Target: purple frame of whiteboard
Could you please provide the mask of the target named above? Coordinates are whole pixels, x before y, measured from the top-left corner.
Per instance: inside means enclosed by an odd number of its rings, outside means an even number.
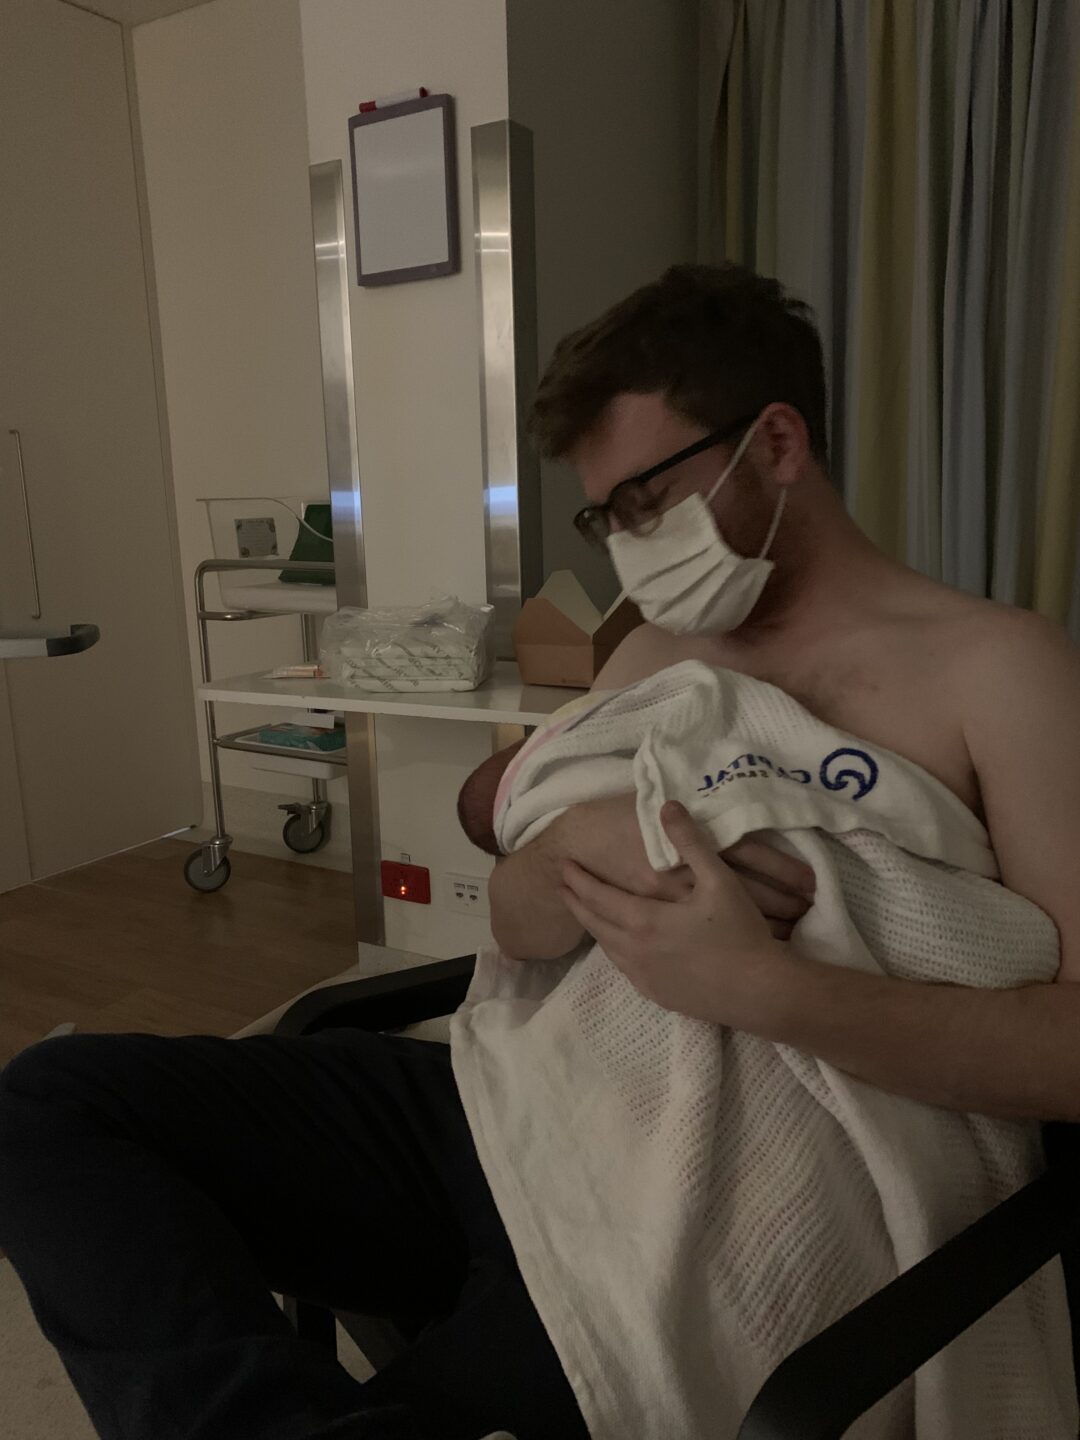
[[[460,247],[454,101],[448,93],[405,101],[388,107],[351,116],[349,120],[349,149],[352,178],[355,248],[358,285],[371,287],[425,279],[456,273],[460,270]],[[448,259],[430,264],[364,273],[360,245],[359,200],[356,174],[354,131],[359,126],[396,118],[412,113],[437,108],[443,110],[443,125]]]

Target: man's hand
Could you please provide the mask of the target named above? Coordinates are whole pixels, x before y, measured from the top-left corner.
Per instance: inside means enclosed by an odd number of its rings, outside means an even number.
[[[784,973],[793,962],[737,875],[713,852],[708,836],[679,804],[668,803],[661,814],[665,829],[692,874],[692,889],[679,900],[650,899],[601,882],[570,860],[564,866],[565,887],[561,894],[570,912],[642,994],[669,1010],[717,1024],[753,1030],[765,1008],[782,993]]]
[[[670,871],[657,873],[649,864],[637,819],[635,796],[630,794],[581,803],[562,817],[565,824],[565,854],[585,871],[619,889],[646,899],[676,901],[686,898],[694,889],[694,873],[688,864]],[[793,927],[811,906],[816,876],[810,867],[762,842],[744,839],[721,853],[768,924],[774,939],[789,940]]]
[[[621,889],[643,897],[673,901],[685,898],[693,889],[692,871],[685,865],[669,872],[656,872],[648,862],[637,818],[635,794],[631,793],[582,802],[572,807],[555,823],[561,825],[563,854],[589,873]]]
[[[568,859],[590,875],[621,891],[650,900],[673,902],[689,896],[695,879],[689,865],[662,873],[654,871],[648,862],[637,819],[633,793],[573,805],[531,843],[498,863],[489,883],[493,935],[505,954],[522,960],[562,958],[582,941],[583,929],[565,902],[563,868]],[[745,839],[723,852],[747,897],[758,908],[774,939],[785,941],[812,902],[814,875],[810,868],[762,842]]]

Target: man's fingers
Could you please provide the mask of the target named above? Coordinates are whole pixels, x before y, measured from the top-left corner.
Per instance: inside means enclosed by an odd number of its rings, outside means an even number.
[[[558,892],[566,907],[577,922],[605,951],[618,950],[620,939],[625,938],[625,933],[621,928],[611,924],[581,901],[571,888],[564,885]]]
[[[721,852],[722,857],[731,867],[752,870],[767,880],[771,880],[798,894],[812,893],[817,881],[812,867],[763,842],[745,838]]]
[[[722,867],[717,863],[718,858],[710,838],[696,823],[685,808],[679,802],[669,801],[661,807],[660,818],[666,832],[682,859],[692,871],[697,882],[701,883],[713,880]]]
[[[670,871],[648,871],[649,877],[647,888],[636,892],[645,894],[650,898],[673,902],[687,898],[694,890],[694,879],[692,870],[686,865],[681,865]]]
[[[772,882],[767,882],[741,871],[740,867],[731,867],[757,907],[767,919],[798,920],[810,909],[812,902],[804,896],[795,895],[779,888]]]
[[[581,904],[590,912],[608,924],[622,930],[635,928],[640,922],[639,912],[642,902],[636,897],[597,879],[572,861],[567,861],[563,868],[564,883]]]

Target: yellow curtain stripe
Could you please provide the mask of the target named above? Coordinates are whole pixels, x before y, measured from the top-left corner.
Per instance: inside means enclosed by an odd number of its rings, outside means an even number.
[[[853,515],[869,537],[886,553],[902,562],[906,555],[906,504],[907,460],[917,152],[916,8],[885,0],[872,0],[868,13],[866,130],[863,166],[859,248],[856,453],[848,465],[857,480]]]
[[[1069,183],[1060,290],[1059,320],[1054,357],[1048,451],[1037,519],[1037,539],[1033,609],[1063,624],[1067,620],[1077,556],[1077,526],[1080,513],[1080,77],[1075,78],[1071,127]]]

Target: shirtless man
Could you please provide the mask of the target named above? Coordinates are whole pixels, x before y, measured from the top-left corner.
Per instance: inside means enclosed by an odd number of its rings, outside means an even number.
[[[1080,657],[1062,627],[1029,612],[959,592],[883,555],[857,527],[828,478],[822,350],[808,311],[775,284],[738,267],[679,266],[561,343],[538,390],[532,424],[546,454],[569,456],[579,471],[588,505],[576,523],[599,541],[623,528],[646,537],[666,512],[696,492],[705,500],[721,537],[739,557],[761,556],[781,495],[787,496],[768,556],[775,566],[747,618],[731,629],[640,626],[619,647],[593,688],[617,689],[691,657],[751,675],[782,688],[823,721],[911,759],[947,786],[987,827],[1005,886],[1035,903],[1055,921],[1062,944],[1058,984],[992,991],[898,981],[806,961],[783,972],[784,1004],[761,982],[752,1005],[741,999],[741,1027],[804,1050],[887,1090],[942,1107],[1009,1118],[1080,1120],[1080,756]],[[505,953],[522,960],[562,957],[582,941],[587,902],[567,889],[578,867],[616,889],[604,895],[664,899],[660,923],[694,888],[687,867],[660,876],[647,865],[631,795],[573,806],[530,845],[498,861],[489,886],[493,935]],[[806,867],[749,838],[723,854],[782,941],[809,905]],[[500,752],[469,778],[458,806],[469,837],[490,845],[491,800],[511,752]],[[724,484],[712,490],[752,425],[745,452]],[[673,465],[670,458],[712,436],[712,443]],[[717,990],[726,982],[718,955]]]

